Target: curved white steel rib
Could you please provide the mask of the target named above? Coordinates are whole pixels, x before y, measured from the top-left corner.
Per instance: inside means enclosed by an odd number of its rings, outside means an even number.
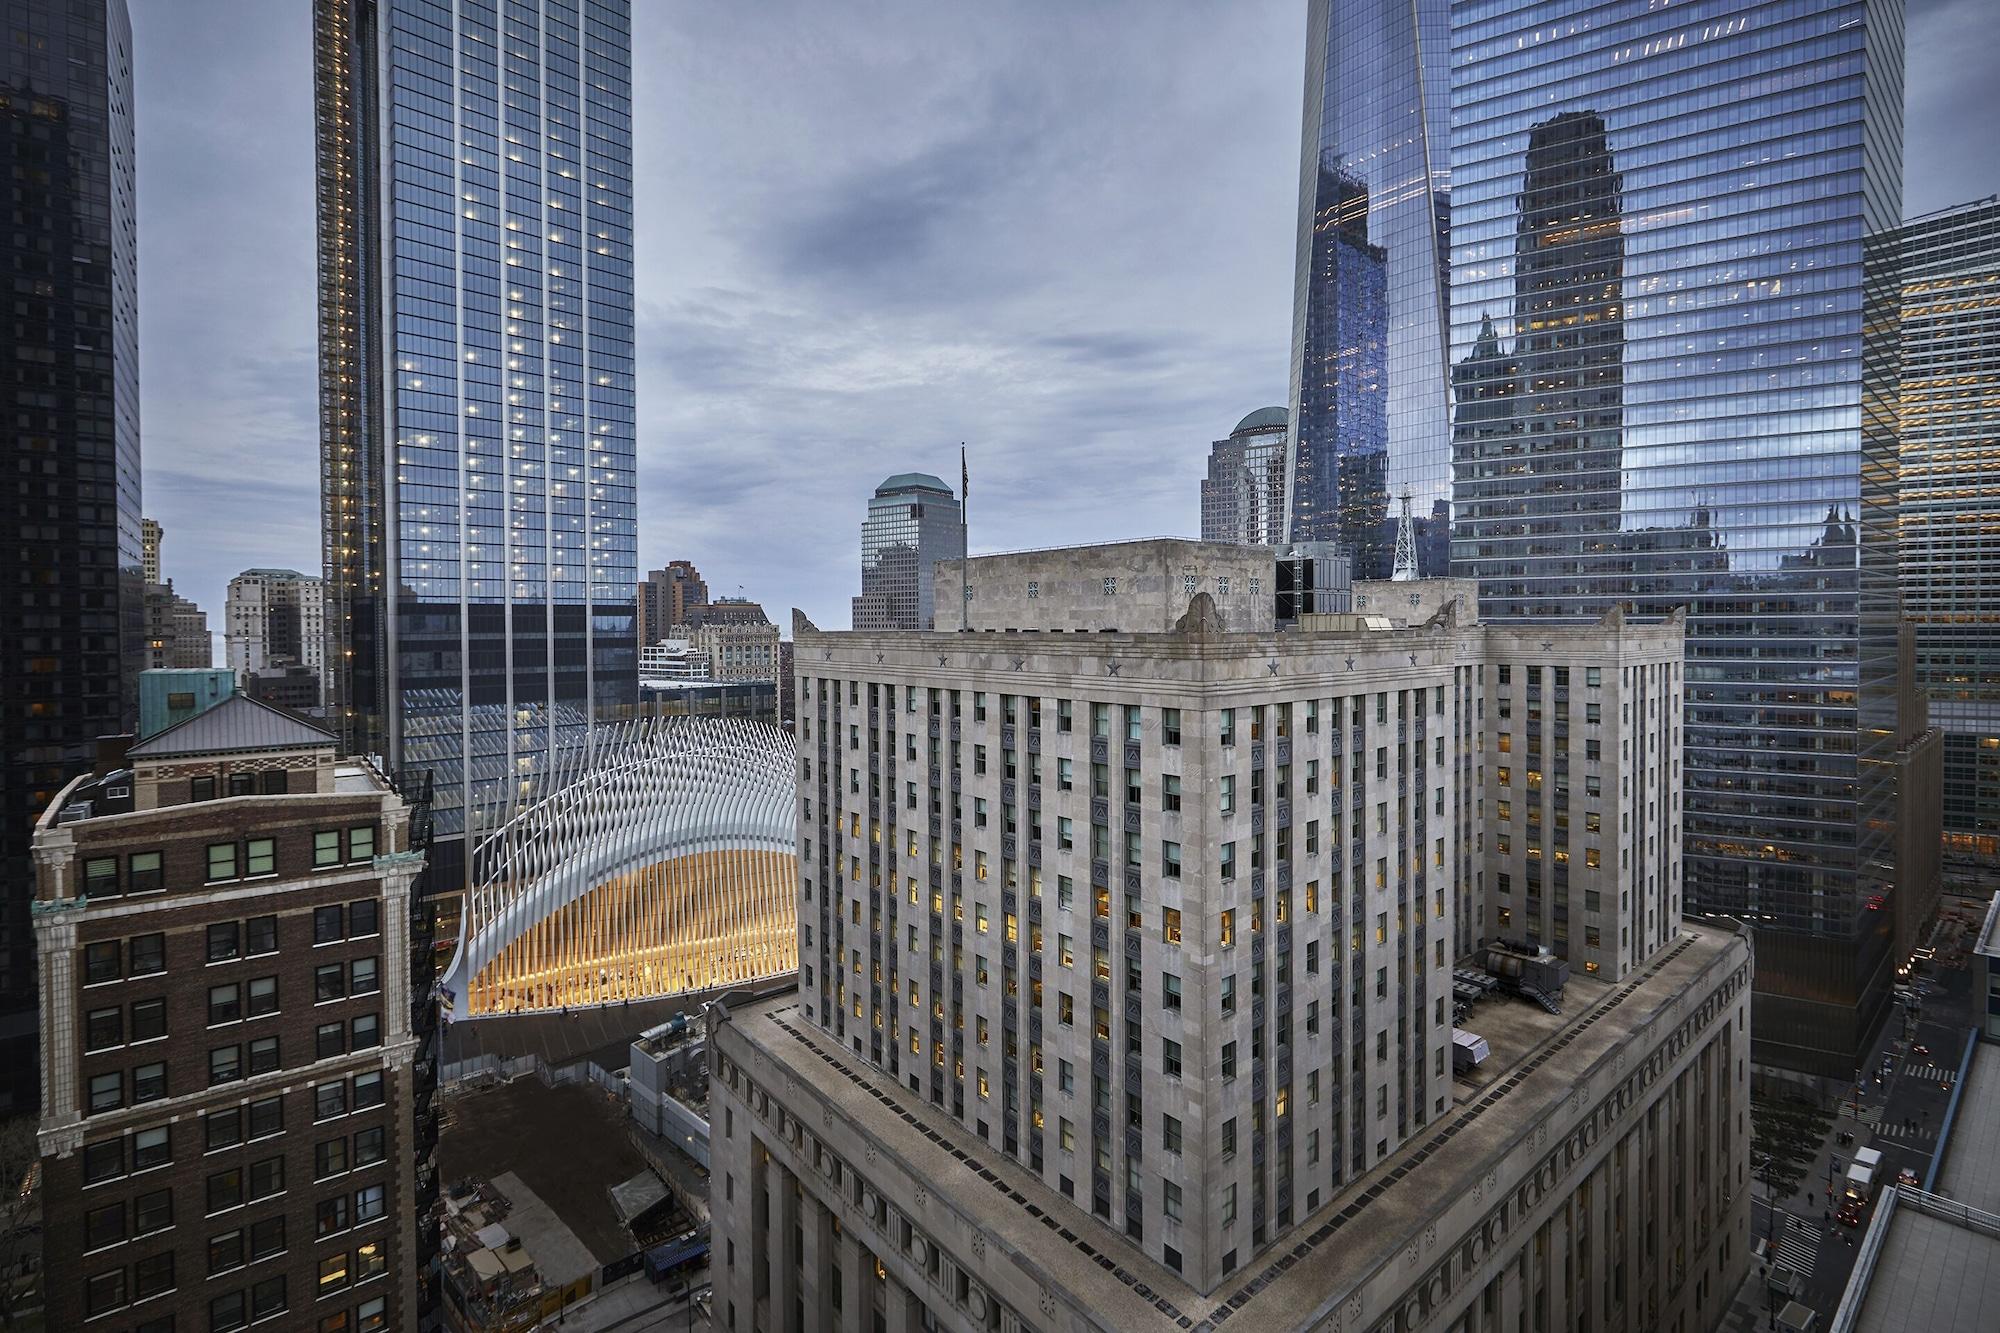
[[[611,882],[706,853],[772,853],[795,857],[794,788],[795,751],[792,739],[770,724],[739,719],[641,718],[602,727],[552,760],[542,774],[514,805],[515,813],[475,841],[472,882],[466,895],[459,949],[442,983],[450,997],[465,1002],[482,972],[534,927]],[[785,966],[771,965],[771,974],[797,966],[794,947]],[[757,905],[737,904],[745,921]],[[635,949],[665,943],[636,939]]]

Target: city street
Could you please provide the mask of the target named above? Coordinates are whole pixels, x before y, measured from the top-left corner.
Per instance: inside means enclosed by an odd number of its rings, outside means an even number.
[[[1873,1206],[1851,1227],[1834,1217],[1852,1157],[1857,1148],[1874,1147],[1884,1156],[1874,1184],[1876,1197],[1907,1168],[1920,1184],[1928,1178],[1952,1092],[1958,1082],[1973,1025],[1971,972],[1963,965],[1973,926],[1946,916],[1935,935],[1936,959],[1920,965],[1913,979],[1916,1005],[1895,1004],[1871,1059],[1840,1109],[1811,1171],[1773,1217],[1760,1185],[1753,1187],[1753,1236],[1772,1237],[1775,1262],[1798,1273],[1803,1281],[1802,1300],[1826,1318],[1837,1307]],[[1965,903],[1947,899],[1942,911],[1975,920]],[[1749,1290],[1762,1300],[1761,1280],[1754,1276]],[[1839,1144],[1842,1133],[1855,1135],[1852,1143]]]

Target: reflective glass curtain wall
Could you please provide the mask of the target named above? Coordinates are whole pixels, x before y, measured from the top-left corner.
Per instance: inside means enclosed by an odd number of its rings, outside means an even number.
[[[132,38],[125,0],[73,0],[62,4],[10,4],[0,19],[0,172],[11,197],[11,222],[0,234],[0,257],[12,303],[0,359],[9,419],[0,441],[0,470],[7,478],[0,518],[0,699],[0,1108],[32,1113],[38,1102],[35,942],[29,911],[35,880],[31,844],[34,821],[61,787],[95,760],[95,738],[131,729],[137,717],[137,675],[144,665],[144,606],[139,423]]]
[[[1408,496],[1417,522],[1420,569],[1427,574],[1444,574],[1451,477],[1446,349],[1449,174],[1446,158],[1447,0],[1314,0],[1309,9],[1291,375],[1291,424],[1286,509],[1289,541],[1343,543],[1354,550],[1356,578],[1387,578],[1391,572],[1401,500]]]
[[[1895,300],[1893,238],[1900,208],[1902,20],[1901,0],[1619,0],[1587,7],[1541,0],[1454,0],[1451,6],[1451,361],[1455,390],[1453,571],[1479,579],[1482,613],[1492,618],[1595,617],[1616,603],[1650,616],[1689,605],[1685,818],[1689,907],[1746,916],[1758,925],[1759,1050],[1767,1059],[1839,1074],[1881,1010],[1887,957],[1895,736]]]
[[[942,480],[930,474],[906,473],[887,478],[872,494],[861,537],[861,594],[851,600],[852,625],[856,629],[930,629],[934,623],[933,578],[937,560],[964,558],[966,538],[960,500]]]
[[[331,656],[347,744],[387,750],[399,768],[429,770],[436,783],[434,868],[457,866],[466,807],[482,807],[545,766],[552,748],[573,744],[590,723],[636,703],[634,430],[629,3],[614,0],[320,0],[319,45],[322,380]]]
[[[1945,747],[1944,848],[1946,855],[1977,870],[2000,869],[2000,476],[1992,467],[2000,439],[2000,201],[1992,198],[1914,219],[1904,230],[1902,244],[1901,487],[1901,567],[1904,611],[1916,623],[1916,681],[1928,691],[1931,719],[1943,730]]]

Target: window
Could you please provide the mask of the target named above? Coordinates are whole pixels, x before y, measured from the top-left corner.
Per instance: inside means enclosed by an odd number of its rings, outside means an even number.
[[[118,1202],[89,1210],[85,1215],[85,1249],[94,1249],[121,1242],[126,1238],[124,1203]]]
[[[317,967],[315,971],[315,1002],[320,1003],[342,999],[346,994],[346,965],[336,962]]]
[[[247,1322],[247,1307],[246,1294],[240,1290],[219,1296],[212,1300],[210,1306],[210,1333],[226,1333],[244,1327]]]
[[[1179,1078],[1182,1072],[1181,1063],[1181,1045],[1176,1041],[1163,1038],[1162,1049],[1163,1072],[1169,1077]]]
[[[380,990],[380,984],[377,958],[373,956],[353,959],[350,965],[351,978],[349,990],[353,995],[360,995],[374,993]]]
[[[1108,576],[1103,579],[1102,587],[1104,595],[1109,596],[1116,595],[1117,591],[1117,578],[1114,576]]]
[[[334,1138],[317,1143],[315,1147],[315,1180],[347,1171],[347,1141],[343,1138]]]
[[[1163,1181],[1163,1213],[1166,1221],[1179,1223],[1182,1219],[1182,1191],[1180,1186],[1170,1181]],[[1218,578],[1218,584],[1226,584],[1227,580]]]
[[[166,1066],[164,1062],[155,1062],[137,1066],[133,1071],[132,1100],[135,1104],[161,1099],[167,1095]]]
[[[386,1315],[386,1297],[376,1297],[359,1305],[356,1309],[356,1324],[355,1333],[382,1333],[387,1328]]]
[[[245,953],[251,955],[265,954],[277,951],[276,916],[263,916],[249,919],[245,924]]]
[[[208,1271],[211,1276],[240,1267],[245,1263],[242,1231],[237,1228],[210,1237],[208,1251]]]
[[[139,1195],[133,1203],[133,1235],[141,1236],[165,1229],[173,1224],[172,1190],[160,1189]]]
[[[253,773],[231,773],[227,779],[228,794],[232,797],[254,795],[257,789],[258,777]]]
[[[159,851],[132,853],[128,859],[128,892],[136,894],[162,891],[164,887],[162,855]]]
[[[255,1139],[279,1133],[283,1131],[283,1105],[281,1097],[274,1096],[251,1103],[249,1107],[249,1137]]]
[[[1164,1010],[1179,1011],[1182,1007],[1182,998],[1180,977],[1172,974],[1162,974],[1162,1002]]]
[[[336,942],[344,938],[343,919],[343,909],[338,903],[315,908],[313,917],[315,945]]]
[[[85,953],[85,984],[94,984],[117,980],[122,974],[120,962],[120,944],[116,940],[86,944]]]
[[[260,780],[260,789],[263,794],[287,794],[290,776],[284,770],[271,770],[263,773]]]
[[[352,827],[349,831],[349,849],[348,860],[352,862],[372,859],[375,854],[376,828],[372,825]]]
[[[349,1202],[346,1193],[320,1199],[316,1205],[316,1235],[322,1239],[349,1228]]]
[[[1162,779],[1162,810],[1169,812],[1177,812],[1181,810],[1182,789],[1180,776],[1167,773]]]
[[[282,1215],[253,1222],[249,1232],[249,1254],[252,1261],[285,1251],[284,1220]]]
[[[126,1304],[124,1270],[119,1268],[87,1278],[85,1294],[85,1311],[88,1316],[97,1316]]]
[[[83,888],[86,897],[114,896],[118,893],[118,863],[116,857],[87,859],[84,863]]]
[[[111,1139],[86,1145],[83,1151],[83,1175],[85,1184],[95,1184],[124,1174],[123,1139]]]
[[[1181,745],[1181,712],[1176,707],[1162,710],[1162,743],[1166,745]]]
[[[349,926],[347,934],[350,939],[377,935],[380,931],[379,920],[380,902],[374,898],[354,901],[348,905]]]
[[[211,882],[232,879],[237,876],[237,846],[233,843],[214,843],[207,846],[207,879]]]
[[[269,838],[252,838],[245,845],[245,874],[251,876],[275,874],[275,861],[274,840]]]
[[[249,1198],[259,1199],[282,1192],[284,1188],[284,1161],[282,1157],[272,1157],[254,1163],[250,1169],[249,1186]]]
[[[124,1011],[118,1006],[94,1010],[87,1014],[85,1046],[86,1051],[103,1050],[123,1044],[123,1027]]]
[[[217,794],[216,779],[213,775],[195,776],[190,780],[190,801],[202,801],[215,799]]]
[[[1221,1061],[1222,1077],[1226,1079],[1234,1078],[1236,1074],[1237,1043],[1233,1041],[1223,1044]]]
[[[233,1045],[211,1049],[209,1083],[214,1086],[238,1080],[243,1077],[240,1047]]]
[[[165,971],[164,935],[159,933],[133,936],[128,942],[128,975],[134,977],[159,973]]]
[[[357,1133],[354,1138],[353,1161],[356,1167],[371,1165],[382,1160],[385,1155],[385,1128],[378,1126]]]
[[[356,1075],[353,1081],[353,1104],[355,1109],[359,1110],[381,1105],[384,1099],[384,1077],[380,1070],[368,1073]]]
[[[253,1017],[276,1013],[279,1007],[278,1000],[277,978],[273,976],[253,979],[247,986],[246,1013]]]
[[[240,929],[237,922],[222,922],[209,925],[207,929],[207,960],[212,963],[231,960],[240,956]]]
[[[288,1308],[284,1277],[280,1275],[259,1281],[251,1290],[251,1314],[253,1319],[260,1319],[283,1311]]]
[[[207,1212],[213,1214],[240,1204],[243,1199],[243,1178],[241,1169],[232,1167],[210,1175],[207,1180]]]
[[[211,987],[208,996],[208,1022],[210,1026],[240,1021],[242,1016],[239,987],[235,982]]]
[[[1182,928],[1181,911],[1177,908],[1164,908],[1162,914],[1162,932],[1164,941],[1168,944],[1176,946],[1182,944]]]
[[[314,1089],[314,1120],[324,1120],[345,1114],[347,1102],[347,1085],[343,1080],[330,1083],[317,1085]]]
[[[334,1057],[345,1053],[345,1025],[338,1021],[317,1025],[315,1043],[315,1059],[325,1059]]]
[[[1220,879],[1225,880],[1232,880],[1235,876],[1235,842],[1227,842],[1221,845],[1220,854]]]
[[[94,1076],[88,1082],[88,1111],[93,1114],[118,1108],[123,1105],[123,1073],[115,1071]]]
[[[138,1172],[162,1166],[171,1161],[171,1149],[168,1126],[160,1126],[137,1131],[133,1136],[133,1171]]]
[[[213,1151],[233,1146],[241,1141],[242,1134],[240,1108],[234,1107],[206,1114],[203,1118],[205,1151]]]
[[[314,848],[313,863],[315,867],[325,867],[339,864],[341,859],[340,850],[341,835],[338,830],[322,830],[314,832]]]

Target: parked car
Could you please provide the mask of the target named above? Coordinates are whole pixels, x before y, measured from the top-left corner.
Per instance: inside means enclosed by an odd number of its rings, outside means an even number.
[[[1836,1212],[1836,1219],[1844,1225],[1851,1227],[1861,1226],[1866,1206],[1861,1200],[1851,1200],[1843,1204]]]
[[[1920,1179],[1912,1169],[1906,1167],[1899,1170],[1896,1179],[1896,1185],[1914,1188],[1920,1188]]]

